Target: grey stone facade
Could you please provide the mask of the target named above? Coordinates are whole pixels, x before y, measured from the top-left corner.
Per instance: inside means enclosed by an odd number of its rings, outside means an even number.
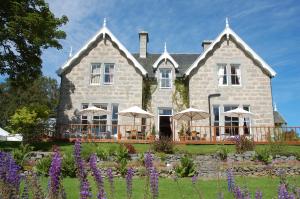
[[[143,92],[143,79],[151,78],[157,81],[157,85],[152,86],[153,90],[148,111],[152,112],[155,117],[150,123],[155,125],[157,130],[159,130],[159,108],[171,108],[174,113],[181,110],[176,107],[174,103],[173,97],[175,90],[174,82],[176,78],[187,78],[189,83],[188,85],[189,93],[189,103],[191,107],[209,111],[208,102],[208,94],[221,93],[220,97],[211,99],[211,108],[216,105],[220,107],[220,118],[219,125],[224,127],[224,118],[221,113],[224,112],[224,106],[230,105],[234,105],[242,107],[244,105],[249,106],[251,112],[255,113],[255,117],[251,118],[251,126],[274,126],[274,121],[272,101],[271,80],[271,76],[260,65],[257,60],[254,60],[231,36],[228,41],[225,36],[217,44],[204,60],[200,61],[199,65],[188,75],[184,75],[187,70],[200,54],[170,54],[178,64],[180,68],[175,68],[171,61],[167,59],[160,62],[157,68],[153,68],[153,63],[158,59],[159,55],[148,53],[147,48],[148,36],[143,33],[140,36],[140,50],[141,56],[135,55],[129,59],[124,49],[121,51],[119,45],[111,40],[109,36],[99,38],[78,58],[66,69],[60,74],[61,78],[60,104],[58,110],[58,124],[62,124],[79,123],[80,117],[75,113],[82,108],[82,104],[106,104],[110,112],[113,104],[117,104],[119,111],[135,105],[142,108]],[[218,64],[239,64],[241,73],[241,85],[218,85]],[[103,84],[103,66],[101,64],[100,85],[90,85],[91,71],[91,63],[114,63],[113,83],[109,85]],[[172,71],[172,86],[170,89],[160,88],[160,83],[159,70],[162,68],[170,68]],[[135,66],[132,60],[133,57],[142,65],[147,73],[147,75],[143,75]],[[125,125],[132,124],[132,118],[119,117],[118,122],[119,125]],[[209,119],[193,122],[194,125],[198,125],[209,126]],[[176,125],[172,127],[174,132],[178,132],[180,127],[180,123],[172,123]],[[111,125],[111,116],[108,116],[107,124]],[[141,120],[137,119],[135,124],[141,124]],[[209,44],[206,44],[205,49],[209,48]],[[215,120],[212,113],[212,121]],[[244,124],[240,119],[240,125]],[[149,120],[146,124],[150,124]]]
[[[213,51],[205,61],[200,63],[196,69],[190,74],[189,85],[190,105],[204,110],[208,111],[208,94],[221,93],[221,97],[211,98],[211,105],[219,105],[221,114],[223,112],[224,105],[237,105],[241,107],[244,105],[250,106],[250,111],[256,114],[251,121],[251,126],[274,126],[271,84],[271,79],[260,66],[249,57],[246,52],[241,49],[240,46],[230,39],[228,42],[224,37],[218,46]],[[241,85],[227,85],[229,86],[218,85],[218,64],[222,63],[229,64],[239,64],[241,71]],[[208,125],[208,120],[198,121],[198,125]],[[224,117],[221,117],[220,125],[224,127]]]
[[[61,76],[61,80],[60,101],[58,113],[58,124],[68,124],[71,122],[75,123],[79,121],[79,117],[76,115],[76,111],[80,110],[83,103],[86,103],[90,105],[95,104],[107,104],[108,110],[111,110],[111,104],[119,104],[119,111],[134,105],[142,107],[142,84],[143,78],[140,73],[124,55],[110,39],[100,41],[74,64],[74,65],[66,70]],[[101,64],[100,85],[90,85],[91,71],[91,63],[115,63],[114,72],[114,79],[112,85],[103,85],[103,69]],[[119,118],[118,124],[131,124],[132,118],[120,117]],[[108,124],[110,124],[111,116],[108,116]]]

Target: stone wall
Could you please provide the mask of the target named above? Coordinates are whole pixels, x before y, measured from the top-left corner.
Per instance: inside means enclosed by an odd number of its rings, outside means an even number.
[[[174,66],[172,64],[168,59],[166,62],[162,61],[158,66],[155,73],[155,76],[158,82],[156,88],[151,97],[151,106],[149,111],[153,113],[155,117],[154,118],[154,122],[157,129],[155,130],[159,131],[159,114],[158,112],[160,108],[169,108],[173,109],[173,103],[172,98],[175,88],[174,82],[176,77],[175,70]],[[172,70],[172,86],[169,90],[169,88],[160,88],[160,71],[158,71],[162,68],[167,68]]]
[[[240,48],[238,44],[231,40],[227,41],[225,36],[217,46],[212,51],[204,61],[199,63],[198,67],[191,72],[189,84],[190,105],[204,110],[208,111],[208,94],[221,93],[221,97],[211,98],[211,105],[219,105],[221,114],[223,112],[224,105],[239,105],[242,109],[242,105],[249,105],[251,112],[256,113],[251,122],[252,126],[274,126],[272,99],[271,84],[271,79],[259,65],[244,51]],[[235,86],[218,86],[218,64],[224,64],[240,64],[241,72],[241,85]],[[208,120],[204,120],[196,123],[200,125],[208,125]],[[220,124],[222,127],[224,124],[224,117],[221,117]]]
[[[119,111],[132,106],[142,106],[142,76],[139,70],[128,60],[123,52],[119,50],[117,46],[108,37],[105,41],[101,39],[72,66],[63,73],[61,79],[60,103],[58,113],[58,123],[68,123],[71,121],[78,121],[79,117],[75,114],[77,110],[81,110],[81,103],[95,104],[93,103],[102,104],[107,104],[108,110],[111,110],[111,104],[119,104]],[[91,63],[115,63],[114,72],[114,79],[112,85],[103,85],[103,65],[101,65],[101,81],[100,85],[90,85],[91,67]],[[119,117],[119,124],[129,124],[133,123],[132,118],[124,117]],[[110,121],[111,115],[108,118],[108,124],[111,125]],[[140,121],[137,119],[136,124]]]

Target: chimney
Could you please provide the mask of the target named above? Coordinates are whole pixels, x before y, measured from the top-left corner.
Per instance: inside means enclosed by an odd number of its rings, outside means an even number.
[[[214,40],[204,40],[202,43],[203,51],[205,51],[210,45],[213,41]]]
[[[140,31],[142,32],[139,32],[139,42],[140,40],[139,44],[140,42],[139,53],[139,57],[142,58],[146,58],[147,54],[147,44],[149,40],[148,35],[148,33],[144,31]]]

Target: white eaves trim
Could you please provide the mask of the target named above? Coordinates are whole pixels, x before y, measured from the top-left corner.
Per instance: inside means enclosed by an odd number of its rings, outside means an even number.
[[[126,57],[132,61],[135,67],[139,69],[141,73],[145,76],[147,73],[147,72],[143,67],[132,55],[123,45],[111,32],[108,28],[104,25],[93,38],[86,43],[78,52],[63,65],[61,67],[58,71],[57,69],[57,74],[60,75],[78,58],[95,42],[96,42],[99,37],[102,36],[104,39],[106,35],[106,34],[110,37],[113,42],[117,44],[118,48],[125,53]]]
[[[167,52],[166,44],[165,42],[164,52],[155,62],[153,65],[153,69],[154,68],[156,69],[158,66],[160,62],[164,60],[164,61],[169,60],[177,70],[178,66],[179,67],[178,63],[173,59],[171,55]]]
[[[273,77],[277,74],[276,73],[266,62],[249,47],[228,25],[226,25],[225,29],[219,35],[209,47],[201,54],[187,70],[184,74],[188,76],[191,72],[192,70],[196,68],[200,61],[201,61],[206,58],[207,54],[213,49],[215,45],[221,41],[222,37],[226,35],[228,41],[230,35],[231,36],[236,40],[234,41],[238,42],[244,49],[244,50],[248,52],[252,57],[254,59],[259,62],[264,69],[268,72],[271,77]]]

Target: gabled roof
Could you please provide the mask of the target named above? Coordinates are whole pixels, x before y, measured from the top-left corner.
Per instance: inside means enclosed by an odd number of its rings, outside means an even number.
[[[103,27],[92,37],[92,39],[87,42],[80,50],[63,65],[61,67],[58,71],[57,69],[57,74],[60,75],[69,67],[71,66],[73,62],[77,59],[96,42],[98,38],[103,37],[103,39],[107,36],[109,36],[112,41],[116,44],[121,51],[123,51],[127,58],[132,61],[132,62],[137,69],[139,69],[143,76],[144,74],[144,77],[147,73],[147,72],[143,67],[133,56],[124,46],[112,33],[106,26],[106,20],[104,19]]]
[[[191,53],[193,54],[185,53],[173,53],[169,55],[177,62],[179,66],[176,70],[176,76],[179,77],[183,77],[185,73],[185,72],[191,65],[199,56],[200,53]],[[155,76],[154,71],[155,73],[155,68],[154,70],[153,65],[155,62],[161,55],[162,54],[152,53],[147,53],[147,57],[145,58],[141,58],[139,57],[139,53],[133,53],[133,55],[139,62],[147,71],[148,77],[154,78],[153,77]]]
[[[287,123],[280,113],[278,111],[274,111],[274,123],[276,124],[280,124],[278,125],[283,124],[287,124]]]
[[[260,63],[263,69],[265,69],[268,74],[272,77],[273,77],[277,74],[276,73],[266,62],[249,47],[234,31],[230,28],[228,23],[228,19],[226,19],[226,26],[224,30],[218,36],[208,48],[203,52],[187,70],[185,73],[185,75],[189,75],[193,69],[195,69],[198,65],[200,61],[204,60],[210,51],[212,51],[216,44],[218,44],[225,35],[227,39],[228,41],[230,36],[246,51],[252,56],[252,58]]]
[[[162,54],[161,55],[155,62],[153,65],[153,69],[154,68],[156,69],[158,66],[160,62],[164,60],[164,61],[169,60],[177,70],[178,66],[179,67],[178,63],[173,59],[171,55],[167,52],[166,43],[165,44],[164,49],[164,53]]]

